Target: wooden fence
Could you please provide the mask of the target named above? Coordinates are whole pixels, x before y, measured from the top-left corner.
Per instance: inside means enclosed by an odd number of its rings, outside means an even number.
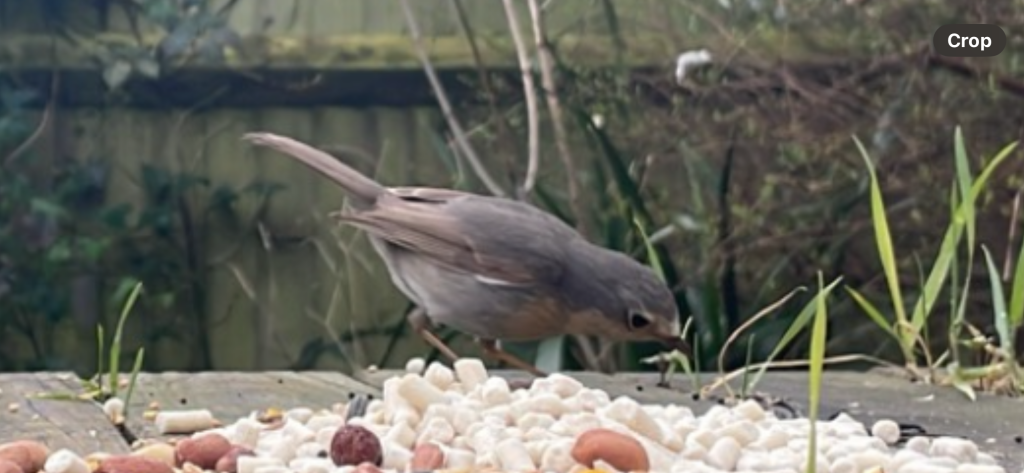
[[[400,324],[407,304],[363,239],[324,221],[325,213],[340,207],[342,194],[324,179],[282,156],[252,150],[238,141],[241,133],[265,129],[323,145],[342,145],[363,148],[376,162],[355,159],[356,166],[388,183],[451,184],[452,174],[437,154],[442,123],[408,36],[398,0],[243,0],[231,6],[227,25],[240,36],[238,48],[228,50],[224,65],[186,63],[156,79],[145,77],[136,61],[130,76],[111,91],[108,74],[118,56],[118,45],[154,44],[166,33],[142,18],[144,11],[129,13],[114,2],[32,2],[0,0],[0,65],[47,100],[59,96],[58,106],[35,149],[42,160],[99,160],[112,165],[105,204],[144,203],[148,192],[140,168],[148,164],[177,176],[205,176],[218,186],[240,189],[262,179],[285,185],[262,208],[257,197],[241,197],[233,207],[237,221],[203,210],[214,196],[214,188],[186,192],[195,226],[195,251],[201,258],[204,320],[190,330],[177,330],[181,337],[146,338],[164,324],[194,320],[196,307],[183,300],[161,310],[152,305],[129,323],[128,350],[147,345],[151,369],[180,369],[205,360],[222,369],[258,369],[293,366],[344,367],[339,357],[325,356],[300,362],[309,352],[334,347],[333,335],[366,332],[351,349],[367,364],[382,360],[392,327]],[[447,0],[413,0],[416,16],[430,54],[449,86],[459,88],[455,74],[474,70],[473,59]],[[573,57],[596,62],[609,61],[609,25],[602,9],[591,2],[571,1],[549,8],[549,29],[578,35]],[[513,70],[516,66],[501,2],[464,1],[468,21],[484,41],[480,46],[490,66]],[[55,331],[55,351],[80,370],[93,367],[96,347],[92,321],[105,320],[109,330],[115,316],[98,308],[75,307],[76,319],[62,321]],[[644,35],[652,26],[645,21],[664,21],[661,2],[617,1],[618,8],[634,21],[619,24],[625,34]],[[422,352],[424,345],[405,336],[391,361]],[[647,42],[642,48],[653,59],[665,48],[665,42]],[[195,337],[207,337],[211,352],[197,358]],[[517,2],[524,34],[531,39],[525,2]]]

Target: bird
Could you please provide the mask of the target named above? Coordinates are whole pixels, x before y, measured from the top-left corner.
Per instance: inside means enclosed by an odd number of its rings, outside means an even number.
[[[679,313],[672,291],[651,268],[625,254],[592,243],[561,219],[525,201],[436,187],[384,186],[324,151],[296,139],[263,131],[243,133],[242,140],[258,147],[268,148],[297,160],[338,185],[347,195],[346,204],[330,216],[364,231],[372,247],[385,264],[392,282],[415,306],[406,316],[407,322],[420,337],[453,363],[460,357],[433,333],[440,324],[472,337],[486,356],[542,378],[546,373],[501,348],[500,342],[534,341],[561,335],[590,335],[614,342],[657,341],[667,348],[688,351],[688,344],[682,339]]]

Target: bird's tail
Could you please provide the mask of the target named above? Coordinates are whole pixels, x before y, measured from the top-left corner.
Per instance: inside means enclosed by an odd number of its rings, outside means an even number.
[[[368,207],[383,195],[388,193],[387,189],[372,179],[364,175],[325,152],[306,144],[291,138],[266,132],[246,133],[242,139],[257,145],[271,148],[289,156],[301,162],[334,181],[348,193],[355,201],[356,207]]]

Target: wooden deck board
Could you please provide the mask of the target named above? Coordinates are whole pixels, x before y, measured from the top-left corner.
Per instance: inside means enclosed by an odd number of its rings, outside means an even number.
[[[64,448],[85,454],[100,451],[115,453],[127,452],[130,448],[121,435],[107,418],[98,404],[87,401],[36,398],[40,394],[78,394],[82,389],[74,373],[52,372],[34,373],[9,373],[0,375],[0,431],[0,443],[16,440],[36,440],[45,444],[53,451]]]
[[[297,407],[328,408],[337,403],[347,401],[351,393],[380,394],[377,389],[336,372],[260,372],[146,373],[140,374],[136,391],[129,405],[130,413],[128,424],[129,430],[138,437],[147,439],[160,437],[154,423],[140,415],[152,403],[157,403],[162,410],[208,409],[221,422],[230,423],[257,410],[272,408],[287,409]]]

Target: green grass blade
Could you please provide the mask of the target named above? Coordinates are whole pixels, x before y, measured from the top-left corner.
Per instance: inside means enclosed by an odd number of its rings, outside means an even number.
[[[958,183],[958,188],[961,196],[964,200],[968,199],[967,194],[973,185],[961,127],[957,126],[955,130],[954,139],[954,153],[955,165]],[[974,208],[973,205],[964,209],[964,218],[966,223],[967,235],[967,239],[969,248],[973,248],[975,239],[975,225]]]
[[[110,376],[109,383],[111,395],[115,395],[118,391],[119,365],[120,354],[121,354],[123,330],[127,317],[135,303],[142,287],[142,282],[138,280],[133,287],[126,301],[123,305],[111,345],[109,357]]]
[[[970,192],[958,207],[953,219],[947,230],[940,247],[939,254],[936,259],[925,286],[925,290],[915,303],[911,323],[915,330],[919,330],[925,323],[928,315],[931,311],[939,294],[939,290],[945,282],[952,259],[956,256],[956,247],[959,243],[965,224],[965,216],[968,212],[967,207],[973,209],[974,203],[994,171],[1010,154],[1017,145],[1016,141],[1002,149],[985,168],[981,174],[972,185]]]
[[[889,321],[884,317],[878,309],[861,294],[853,288],[846,286],[846,291],[861,308],[872,320],[877,325],[887,333],[898,341],[899,337]]]
[[[896,259],[886,215],[886,210],[875,170],[870,157],[860,140],[854,137],[855,142],[868,169],[870,178],[870,197],[872,221],[875,230],[876,244],[880,259],[891,296],[897,324],[897,333],[901,334],[900,341],[905,353],[908,346],[913,346],[915,335],[911,333],[906,333],[900,326],[907,324],[907,319],[897,271]],[[908,358],[907,363],[914,361]]]
[[[1024,322],[1024,239],[1022,239],[1020,248],[1018,250],[1014,274],[1011,284],[1011,297],[1008,315],[1011,329],[1015,332]]]
[[[984,254],[988,271],[991,287],[991,295],[993,306],[995,328],[999,338],[1001,348],[1008,353],[1014,353],[1011,351],[1013,343],[1012,334],[1007,314],[1005,298],[999,272],[986,245],[982,245],[982,250]]]
[[[131,399],[137,382],[137,378],[142,368],[143,360],[144,362],[145,350],[143,346],[137,353],[134,362],[129,382],[125,396],[123,400],[124,404],[124,415],[127,417]]]
[[[649,264],[662,282],[666,282],[663,266],[660,257],[651,242],[639,219],[634,219],[634,224],[639,232],[646,250]]]
[[[98,383],[100,381],[105,368],[104,356],[105,354],[105,336],[104,329],[102,324],[97,324],[97,369],[95,378]]]
[[[809,413],[810,431],[807,456],[807,464],[804,471],[811,472],[816,471],[817,440],[816,429],[819,413],[821,394],[821,390],[827,334],[827,321],[828,315],[826,302],[827,296],[824,290],[823,275],[819,271],[818,276],[819,297],[815,297],[815,315],[812,330],[810,354],[809,388]]]
[[[808,324],[815,313],[817,300],[823,297],[827,297],[835,287],[842,280],[841,276],[831,283],[816,295],[812,300],[807,303],[793,320],[788,328],[758,371],[751,383],[752,386],[756,386],[768,367],[768,364],[778,356],[786,346],[794,340]]]

